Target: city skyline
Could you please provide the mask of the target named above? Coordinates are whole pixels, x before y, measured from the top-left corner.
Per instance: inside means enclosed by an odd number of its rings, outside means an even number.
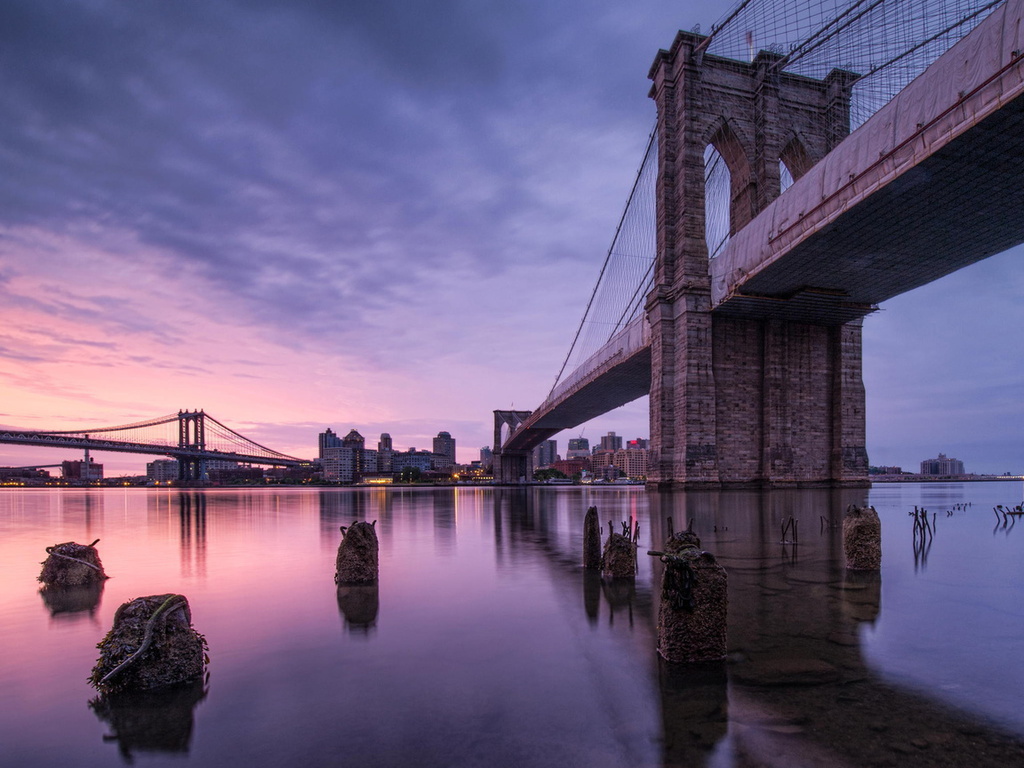
[[[52,429],[123,424],[184,408],[203,408],[257,441],[291,455],[315,456],[315,436],[327,423],[362,424],[365,435],[387,432],[427,448],[441,423],[457,438],[460,463],[492,443],[492,409],[537,407],[554,381],[603,260],[654,122],[646,75],[658,49],[669,46],[678,28],[709,27],[731,7],[721,1],[678,4],[453,7],[448,15],[412,3],[384,2],[365,10],[308,3],[65,4],[7,3],[0,11],[0,95],[6,119],[0,129],[0,287],[5,325],[0,335],[0,426]],[[1022,472],[1021,342],[1015,331],[1024,321],[1024,250],[1019,247],[886,303],[863,323],[869,460],[872,464],[912,466],[942,450],[978,472]],[[646,397],[559,437],[649,434]],[[0,445],[0,466],[80,458]],[[145,458],[103,453],[108,473],[145,464]]]

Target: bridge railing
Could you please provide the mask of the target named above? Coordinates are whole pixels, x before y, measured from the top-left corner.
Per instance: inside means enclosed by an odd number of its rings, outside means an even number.
[[[649,345],[651,337],[650,326],[645,317],[641,316],[635,318],[622,330],[610,338],[608,342],[584,361],[554,387],[544,402],[537,410],[542,411],[547,409],[588,379],[595,372],[612,361],[627,358]]]

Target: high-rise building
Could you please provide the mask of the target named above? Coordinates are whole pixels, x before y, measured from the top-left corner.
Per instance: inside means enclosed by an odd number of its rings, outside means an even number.
[[[441,431],[433,440],[433,452],[438,457],[435,461],[436,470],[446,470],[451,468],[455,463],[456,441],[447,431]]]
[[[602,436],[598,450],[607,451],[616,451],[622,448],[622,436],[617,436],[615,432],[611,431],[604,436]]]
[[[341,438],[328,427],[324,432],[320,433],[318,441],[319,453],[320,458],[324,458],[324,449],[331,448],[341,447],[342,443]]]
[[[376,451],[366,449],[364,437],[356,430],[352,429],[341,441],[341,447],[353,450],[354,474],[353,480],[359,481],[364,473],[378,472]]]
[[[938,458],[930,459],[921,462],[920,469],[920,474],[924,475],[941,476],[953,476],[965,474],[964,466],[963,462],[957,459],[946,457],[944,453],[939,453]]]
[[[378,445],[378,472],[391,472],[392,468],[393,448],[392,439],[389,433],[381,433]]]
[[[566,459],[587,458],[590,456],[590,451],[589,440],[583,437],[569,438]]]
[[[482,468],[489,468],[493,466],[493,452],[489,446],[485,446],[480,449],[480,463]]]
[[[558,460],[557,449],[557,441],[552,439],[541,442],[534,450],[533,457],[534,468],[537,469],[549,467]]]
[[[628,449],[638,449],[649,450],[649,439],[641,438],[637,438],[627,442],[626,447]]]
[[[324,448],[321,460],[324,479],[329,482],[353,482],[357,479],[356,468],[356,461],[357,451],[350,447],[337,446]]]

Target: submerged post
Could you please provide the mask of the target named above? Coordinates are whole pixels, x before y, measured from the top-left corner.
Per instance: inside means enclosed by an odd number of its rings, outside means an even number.
[[[43,567],[38,579],[49,587],[64,587],[85,586],[99,583],[108,578],[105,573],[95,546],[99,538],[88,545],[82,545],[71,541],[45,548],[49,557],[42,563]]]
[[[881,528],[879,516],[874,508],[870,506],[861,508],[851,504],[843,521],[843,543],[847,569],[855,570],[879,570],[881,562]]]
[[[690,531],[682,531],[671,535],[666,543],[664,552],[652,551],[647,554],[660,557],[666,568],[663,575],[658,624],[658,652],[668,662],[687,663],[724,660],[727,652],[727,573],[711,553],[701,550],[699,537]]]
[[[625,523],[623,523],[624,533],[616,533],[613,529],[613,523],[609,521],[609,536],[605,543],[601,563],[602,576],[613,578],[634,578],[637,570],[637,545],[627,533],[628,529]]]
[[[335,583],[340,584],[354,584],[375,582],[378,578],[378,541],[375,529],[376,519],[371,523],[354,521],[349,527],[341,526],[343,538],[337,551]]]
[[[186,597],[177,593],[137,598],[121,605],[115,614],[112,628],[98,646],[101,654],[90,676],[90,682],[102,691],[127,690],[141,691],[184,682],[198,678],[205,670],[207,648],[205,638],[192,628],[190,609]]]
[[[596,570],[601,568],[602,560],[601,530],[596,506],[591,506],[587,511],[584,519],[583,548],[583,565],[585,569]]]

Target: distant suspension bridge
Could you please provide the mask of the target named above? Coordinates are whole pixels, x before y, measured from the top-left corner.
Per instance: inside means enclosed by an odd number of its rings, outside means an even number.
[[[66,430],[52,430],[48,431],[0,429],[0,443],[47,447],[56,447],[168,456],[179,461],[179,479],[185,481],[201,481],[207,478],[206,463],[213,460],[290,467],[302,466],[310,462],[268,448],[242,435],[201,410],[184,411],[126,425]]]

